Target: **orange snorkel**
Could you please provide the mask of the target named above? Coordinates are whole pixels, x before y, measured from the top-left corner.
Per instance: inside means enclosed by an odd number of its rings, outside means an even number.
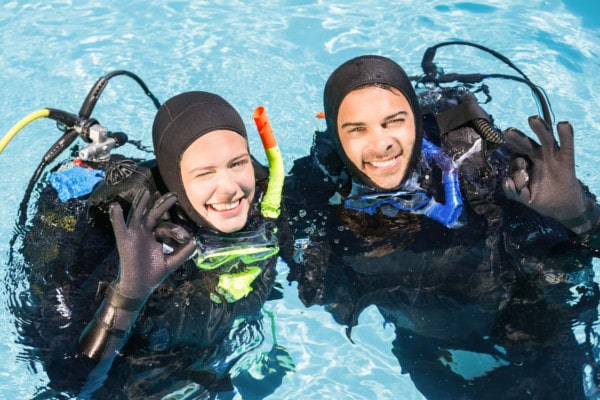
[[[266,217],[276,219],[280,213],[280,208],[284,178],[284,166],[282,156],[273,132],[264,107],[260,106],[254,110],[253,117],[256,125],[269,163],[270,178],[268,183],[267,190],[261,203],[261,213]]]

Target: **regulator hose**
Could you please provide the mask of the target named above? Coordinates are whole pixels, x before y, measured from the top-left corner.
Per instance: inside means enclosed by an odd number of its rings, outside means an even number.
[[[471,121],[476,131],[485,139],[490,142],[497,144],[505,143],[505,140],[502,135],[489,121],[483,118],[476,118]]]
[[[133,79],[138,83],[145,93],[153,102],[158,111],[160,107],[160,102],[148,88],[141,78],[140,78],[135,74],[129,71],[123,70],[115,70],[98,79],[88,94],[81,107],[79,113],[79,118],[89,119],[96,104],[100,96],[110,79],[116,76],[125,75]]]
[[[487,78],[499,78],[517,81],[526,84],[532,91],[540,108],[546,123],[552,126],[552,114],[550,105],[546,95],[541,87],[536,85],[526,76],[524,72],[517,67],[505,56],[495,51],[484,46],[466,41],[450,41],[439,43],[427,49],[424,54],[421,64],[425,76],[418,78],[419,82],[424,82],[445,83],[455,81],[470,84],[477,83]],[[520,76],[516,76],[503,74],[461,74],[453,73],[447,74],[439,71],[434,61],[435,54],[438,48],[451,45],[455,45],[470,46],[489,53],[500,60],[519,73]]]

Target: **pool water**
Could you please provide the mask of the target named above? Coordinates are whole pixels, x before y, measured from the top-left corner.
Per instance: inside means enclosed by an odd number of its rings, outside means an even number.
[[[314,115],[322,109],[322,90],[327,76],[342,62],[357,55],[372,53],[391,57],[403,65],[409,74],[420,74],[420,60],[426,48],[444,40],[475,41],[507,56],[548,93],[556,121],[571,120],[575,129],[577,174],[595,193],[600,194],[600,176],[596,169],[600,161],[600,123],[597,119],[600,95],[594,91],[600,86],[600,3],[581,0],[399,1],[311,1],[307,0],[223,1],[38,1],[4,1],[0,7],[0,34],[2,38],[0,92],[0,135],[9,130],[17,121],[34,110],[49,107],[77,113],[89,89],[100,76],[121,68],[139,75],[161,102],[179,92],[196,89],[219,93],[239,110],[250,131],[254,107],[264,104],[289,170],[293,160],[308,153],[313,132],[323,124]],[[279,279],[284,288],[284,298],[266,304],[273,314],[278,344],[287,350],[295,366],[269,398],[320,399],[423,399],[390,350],[395,333],[374,308],[365,310],[352,334],[354,344],[347,339],[345,329],[320,307],[305,308],[298,298],[295,286],[286,284],[287,265],[278,263]],[[0,341],[0,398],[32,398],[48,381],[39,364],[23,358],[8,304],[13,306],[26,283],[11,280],[8,261],[19,205],[29,179],[45,152],[60,134],[51,120],[38,120],[21,131],[0,155],[0,191],[3,195],[0,210],[0,254],[5,276],[0,285],[0,319],[5,337]],[[117,78],[109,83],[92,115],[111,130],[127,132],[129,138],[151,146],[151,125],[156,108],[133,81]],[[528,133],[527,116],[539,113],[530,92],[522,85],[496,81],[490,84],[493,100],[486,108],[502,129],[512,125]],[[446,71],[508,73],[505,65],[473,49],[460,47],[440,50],[436,60]],[[262,155],[258,135],[249,135],[253,154]],[[474,360],[474,371],[490,360]],[[140,155],[139,150],[129,147],[130,155]]]

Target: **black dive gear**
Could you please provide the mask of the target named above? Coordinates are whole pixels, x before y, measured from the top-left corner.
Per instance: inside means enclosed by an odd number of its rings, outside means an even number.
[[[530,117],[529,122],[532,130],[540,140],[538,144],[518,130],[511,128],[504,132],[509,144],[514,150],[516,155],[511,164],[512,169],[510,177],[504,178],[503,187],[508,197],[529,207],[541,214],[552,218],[584,239],[589,239],[590,234],[596,231],[600,225],[600,208],[596,202],[595,196],[585,191],[575,172],[573,128],[569,122],[558,122],[557,128],[560,144],[555,140],[552,129],[539,117]],[[523,159],[521,155],[528,158]]]
[[[22,275],[29,282],[31,301],[14,307],[15,314],[23,317],[19,324],[26,353],[43,363],[50,379],[47,389],[60,397],[67,394],[116,398],[152,397],[172,391],[183,381],[195,383],[199,393],[222,389],[220,385],[231,385],[229,371],[241,355],[257,346],[262,339],[260,330],[247,337],[247,329],[260,329],[261,307],[274,294],[280,226],[277,219],[258,210],[272,187],[269,171],[252,158],[257,188],[256,200],[252,205],[247,225],[239,233],[228,235],[230,248],[212,250],[228,241],[219,241],[210,226],[204,230],[180,207],[173,207],[181,194],[169,192],[155,159],[145,161],[128,159],[115,153],[103,158],[113,147],[127,139],[123,134],[111,134],[89,115],[110,77],[129,73],[118,71],[99,80],[82,105],[80,116],[47,109],[35,114],[36,118],[47,116],[59,120],[66,133],[49,152],[32,180],[24,205],[43,168],[79,137],[92,145],[82,156],[94,156],[87,163],[78,158],[56,165],[50,176],[61,182],[42,186],[31,228],[16,232],[11,248],[18,238],[23,238],[23,257],[28,265]],[[213,129],[230,129],[246,138],[245,126],[235,110],[218,96],[201,91],[174,97],[157,115],[156,126],[155,139],[166,140],[157,147],[156,157],[164,161],[168,171],[178,176],[179,155],[169,160],[169,152],[183,151],[192,140]],[[61,189],[76,185],[79,172],[86,176],[85,189],[61,196]],[[203,251],[194,261],[201,260],[202,269],[189,258],[195,250]],[[161,106],[143,84],[139,81],[156,106]],[[243,244],[255,247],[250,251],[235,247]],[[187,124],[191,121],[200,130],[190,130]],[[203,241],[197,247],[195,237]]]
[[[171,226],[165,230],[156,229],[156,240],[154,230],[159,225],[162,215],[176,203],[176,196],[172,193],[165,194],[152,208],[147,214],[145,211],[150,197],[148,191],[144,189],[137,196],[132,206],[131,216],[126,225],[121,207],[117,202],[111,206],[111,220],[116,239],[120,262],[118,277],[109,286],[103,303],[99,308],[93,321],[81,335],[78,347],[81,352],[92,359],[101,360],[115,355],[126,342],[131,328],[147,299],[161,282],[171,273],[188,259],[195,249],[195,242],[186,231],[176,226]],[[156,241],[167,237],[180,244],[171,254],[164,254],[163,243]]]
[[[528,137],[515,138],[517,132],[505,131],[505,145],[496,130],[482,134],[473,121],[487,116],[470,98],[471,85],[484,75],[441,74],[441,69],[426,77],[415,78],[424,95],[433,94],[430,110],[420,110],[427,115],[425,137],[437,145],[459,165],[461,189],[464,205],[463,226],[452,230],[407,211],[391,217],[384,213],[352,212],[340,206],[350,188],[345,174],[354,172],[341,165],[333,135],[317,131],[310,156],[297,160],[286,187],[287,206],[297,238],[297,254],[287,261],[290,268],[288,280],[297,282],[299,297],[306,306],[321,305],[349,332],[363,310],[376,305],[388,329],[391,324],[397,333],[392,350],[404,371],[426,398],[525,398],[532,395],[547,398],[584,398],[582,380],[593,395],[598,392],[598,355],[593,333],[600,292],[594,278],[592,256],[597,256],[571,240],[573,235],[564,227],[597,218],[577,218],[567,222],[554,215],[562,224],[535,211],[535,200],[532,208],[506,198],[501,183],[511,168],[521,190],[528,185],[551,185],[553,177],[565,183],[550,187],[549,197],[541,196],[539,205],[576,199],[565,207],[576,217],[582,210],[580,199],[581,186],[572,173],[572,135],[568,126],[559,124],[560,149],[539,117],[532,128],[542,141],[541,149],[529,143]],[[360,206],[394,206],[384,193],[372,191],[370,195],[361,192]],[[425,169],[419,170],[422,181],[439,187],[440,174]],[[435,118],[445,110],[458,121],[439,128]],[[509,166],[511,141],[519,145],[513,168]],[[486,371],[480,356],[489,354],[496,364]],[[439,86],[450,81],[450,75],[462,79],[452,88]],[[419,198],[407,198],[407,209],[418,203]],[[501,385],[502,391],[489,392],[494,384]],[[494,151],[483,151],[489,142]],[[432,60],[434,50],[426,56]]]

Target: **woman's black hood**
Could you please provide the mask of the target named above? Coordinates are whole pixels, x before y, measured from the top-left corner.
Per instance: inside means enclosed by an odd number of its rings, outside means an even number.
[[[407,178],[414,169],[420,156],[423,133],[423,125],[418,100],[410,79],[400,65],[385,57],[374,55],[366,55],[357,57],[346,62],[337,68],[331,75],[326,84],[324,92],[324,107],[327,126],[327,130],[331,136],[338,153],[351,175],[360,182],[376,190],[384,190],[378,186],[355,166],[350,161],[343,150],[341,145],[337,128],[337,120],[339,108],[344,98],[352,91],[358,88],[374,84],[388,85],[397,89],[406,97],[413,112],[415,121],[416,138],[410,163],[403,181]]]
[[[200,226],[211,226],[194,208],[188,198],[184,189],[180,168],[180,164],[183,153],[196,139],[212,131],[221,129],[234,131],[247,139],[247,133],[242,119],[237,111],[226,101],[221,97],[212,93],[196,91],[179,94],[168,100],[160,107],[154,120],[153,129],[153,144],[161,177],[168,190],[177,194],[179,204],[190,219]]]

